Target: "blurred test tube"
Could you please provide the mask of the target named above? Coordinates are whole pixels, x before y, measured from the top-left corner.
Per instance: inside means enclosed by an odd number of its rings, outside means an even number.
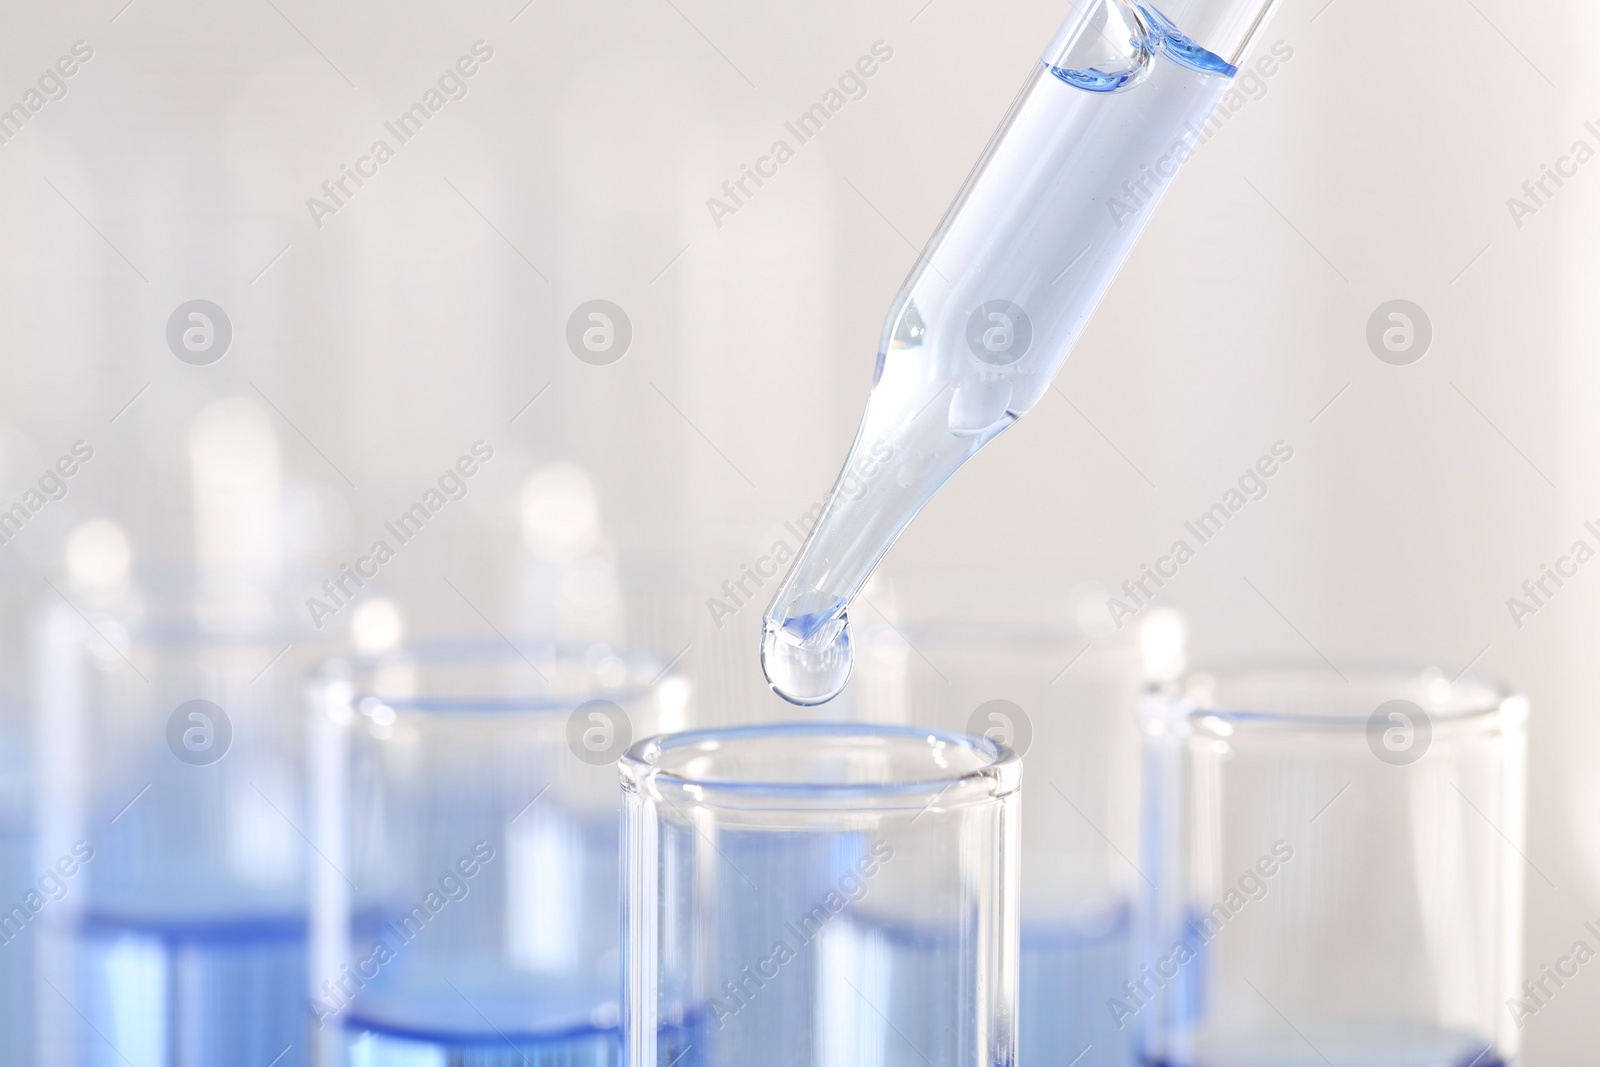
[[[436,638],[384,647],[357,636],[367,655],[327,665],[310,696],[314,834],[319,860],[312,867],[314,936],[310,985],[321,1063],[613,1064],[617,1054],[619,809],[614,764],[632,737],[682,725],[687,695],[682,680],[654,657],[609,644]]]
[[[68,581],[83,612],[63,602],[48,606],[38,622],[35,703],[41,760],[39,857],[62,878],[61,898],[44,909],[40,978],[53,993],[39,1004],[41,1063],[187,1065],[278,1060],[285,1067],[306,1062],[303,741],[294,682],[295,658],[273,607],[282,572],[282,491],[276,434],[254,401],[222,400],[203,409],[188,429],[196,566],[192,574],[135,569],[126,536],[104,519],[80,526],[67,545]]]
[[[1122,1067],[1135,1061],[1131,1031],[1119,1032],[1104,1007],[1132,960],[1132,907],[1138,884],[1136,822],[1140,783],[1137,708],[1142,681],[1182,657],[1182,624],[1174,613],[1153,613],[1143,628],[1109,632],[1087,597],[1060,623],[1046,625],[894,620],[867,629],[847,697],[853,696],[857,717],[968,731],[1012,746],[1022,756],[1032,799],[1022,829],[1020,1020],[1019,1055],[1026,1060],[1081,1058],[1079,1065]]]

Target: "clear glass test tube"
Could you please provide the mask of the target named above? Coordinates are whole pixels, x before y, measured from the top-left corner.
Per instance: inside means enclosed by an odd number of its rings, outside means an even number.
[[[321,857],[313,876],[312,1012],[324,1064],[505,1063],[613,1064],[617,1050],[619,801],[614,764],[635,735],[682,723],[686,685],[651,655],[611,645],[572,646],[469,640],[414,643],[367,663],[331,663],[313,687],[311,725],[314,839]]]
[[[1136,629],[1094,639],[1072,626],[998,625],[904,620],[863,629],[856,679],[844,696],[863,720],[908,723],[980,734],[1010,746],[1028,763],[1031,811],[1021,830],[1020,1055],[1027,1062],[1082,1055],[1076,1067],[1125,1067],[1134,1057],[1132,1034],[1113,1025],[1104,1008],[1132,962],[1132,912],[1140,880],[1136,869],[1139,750],[1138,706],[1143,667]]]
[[[857,724],[781,724],[689,732],[640,742],[623,759],[625,912],[624,1063],[631,1067],[809,1067],[867,1063],[906,1067],[994,1067],[1016,1062],[1018,812],[1021,763],[1009,749],[988,739],[911,727]]]
[[[64,602],[48,608],[39,625],[36,689],[40,795],[34,888],[39,906],[24,935],[37,938],[38,1062],[65,1065],[190,1065],[278,1060],[281,1067],[305,1065],[305,956],[306,952],[304,742],[288,639],[274,632],[231,634],[208,631],[188,621],[145,621],[128,629],[111,615],[88,621]]]
[[[1147,800],[1143,854],[1155,886],[1136,968],[1108,1009],[1121,1025],[1138,1025],[1147,1063],[1173,1067],[1242,1067],[1256,1064],[1409,1067],[1498,1067],[1515,1062],[1519,1042],[1507,1000],[1520,995],[1526,701],[1494,683],[1422,669],[1331,669],[1322,666],[1202,672],[1150,698],[1147,710]]]

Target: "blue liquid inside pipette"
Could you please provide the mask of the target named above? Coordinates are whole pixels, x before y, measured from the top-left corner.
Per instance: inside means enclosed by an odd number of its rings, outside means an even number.
[[[842,599],[836,598],[826,609],[815,611],[792,614],[785,620],[784,629],[803,642],[809,642],[830,622],[838,619],[847,605]]]
[[[1145,4],[1140,6],[1154,33],[1159,36],[1159,47],[1164,54],[1181,65],[1200,73],[1232,78],[1239,72],[1237,67],[1206,49],[1180,31],[1174,23],[1152,5]]]
[[[1143,47],[1135,49],[1135,59],[1122,68],[1108,70],[1098,66],[1080,67],[1047,66],[1050,72],[1063,82],[1081,90],[1098,93],[1114,93],[1133,86],[1143,79],[1149,70],[1150,51],[1159,51],[1178,64],[1199,73],[1232,78],[1237,74],[1237,67],[1203,47],[1184,34],[1158,10],[1148,5],[1141,5],[1139,9],[1147,22],[1150,33]]]

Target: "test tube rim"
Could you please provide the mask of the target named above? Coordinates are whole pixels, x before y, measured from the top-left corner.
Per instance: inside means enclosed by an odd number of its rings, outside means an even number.
[[[930,798],[929,806],[943,799],[943,809],[999,800],[1015,793],[1021,786],[1022,761],[1010,747],[981,736],[914,726],[851,722],[788,722],[697,729],[643,738],[630,747],[618,763],[624,789],[645,790],[667,784],[682,792],[692,792],[696,803],[726,808],[761,808],[765,800],[781,807],[815,801],[824,807],[853,801],[852,807],[906,808],[906,801]],[[828,783],[698,778],[677,772],[656,762],[662,753],[715,742],[830,736],[872,737],[925,743],[936,740],[983,754],[984,762],[974,769],[944,776],[884,782]],[[961,785],[978,786],[976,790],[957,789]]]
[[[1222,678],[1272,674],[1329,680],[1336,682],[1353,680],[1416,679],[1439,667],[1422,661],[1385,661],[1359,662],[1336,669],[1325,663],[1293,658],[1227,661],[1201,665],[1185,673],[1175,684],[1153,690],[1172,710],[1162,717],[1184,719],[1212,718],[1244,726],[1363,731],[1377,705],[1347,714],[1318,714],[1233,706],[1226,702],[1205,705],[1195,702],[1188,694],[1195,681],[1203,677]],[[1425,709],[1435,726],[1465,726],[1502,717],[1518,724],[1527,713],[1527,701],[1517,688],[1492,675],[1464,671],[1449,681],[1452,688],[1465,687],[1476,690],[1481,699],[1465,701],[1460,709]]]
[[[674,666],[666,665],[645,646],[624,642],[592,642],[587,644],[550,638],[491,640],[479,638],[431,637],[412,640],[377,656],[352,656],[337,658],[324,673],[348,672],[351,679],[350,702],[354,706],[365,700],[375,700],[396,711],[423,715],[566,714],[589,700],[602,699],[624,705],[646,698],[665,681],[681,674]],[[369,684],[377,668],[410,660],[424,667],[429,663],[522,662],[529,652],[555,650],[559,656],[581,660],[583,651],[601,644],[628,664],[629,672],[650,680],[616,688],[597,687],[593,692],[581,695],[569,693],[546,696],[479,697],[401,696]]]

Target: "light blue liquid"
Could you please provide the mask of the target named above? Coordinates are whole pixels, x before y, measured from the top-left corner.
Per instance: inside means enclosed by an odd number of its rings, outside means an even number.
[[[535,922],[557,923],[574,934],[577,954],[558,963],[514,962],[505,940],[513,935],[502,925],[508,908],[536,906],[508,899],[518,884],[507,879],[513,851],[505,836],[489,835],[496,854],[475,877],[460,883],[468,890],[421,927],[405,925],[410,898],[369,910],[352,921],[352,941],[370,961],[380,943],[391,955],[360,988],[341,1019],[347,1064],[359,1067],[613,1067],[620,1058],[619,1003],[621,989],[616,947],[619,918],[618,824],[613,818],[560,819],[562,851],[538,860],[570,874],[577,886],[559,914],[531,912]],[[452,826],[451,839],[471,840],[467,827],[488,824],[488,818],[464,816],[444,820],[442,809],[431,813]],[[318,995],[333,1002],[325,988]]]
[[[1196,935],[1204,916],[1194,915],[1184,926],[1182,936],[1196,954],[1167,988],[1167,1022],[1164,1027],[1156,1007],[1140,1014],[1136,1024],[1167,1049],[1164,1053],[1143,1052],[1138,1061],[1144,1067],[1509,1067],[1508,1062],[1478,1035],[1425,1022],[1357,1020],[1321,1017],[1310,1011],[1289,1026],[1269,1016],[1266,1025],[1221,1027],[1207,1024],[1214,998],[1210,974],[1212,947]],[[1253,995],[1273,995],[1270,984]]]
[[[1081,1055],[1074,1067],[1128,1067],[1136,1061],[1136,1026],[1127,1023],[1120,1032],[1106,1004],[1133,969],[1133,945],[1128,908],[1120,907],[1084,923],[1022,923],[1019,986],[1020,1013],[1019,1053],[1020,1063],[1064,1066]]]
[[[34,1023],[34,949],[35,933],[30,924],[14,935],[0,931],[0,1064],[24,1065],[32,1062]],[[26,811],[6,810],[0,798],[0,912],[6,912],[23,900],[40,872],[34,871],[33,838],[26,824]]]
[[[1178,170],[1204,139],[1203,126],[1232,83],[1236,68],[1191,41],[1147,3],[1138,5],[1148,25],[1126,25],[1111,4],[1096,4],[1094,14],[1036,70],[891,306],[881,338],[873,386],[859,432],[827,506],[765,616],[761,648],[763,670],[776,693],[805,707],[829,701],[843,689],[853,662],[847,607],[906,526],[962,464],[1034,406],[1051,383]],[[1103,63],[1107,45],[1121,37],[1128,53]]]
[[[861,834],[762,831],[723,830],[717,834],[715,860],[701,870],[711,884],[693,892],[678,886],[682,908],[671,922],[662,955],[708,951],[708,964],[697,989],[668,992],[657,1029],[659,1067],[800,1067],[871,1062],[843,1057],[839,1039],[855,1016],[857,998],[846,981],[856,981],[851,910],[830,914],[823,904],[874,845]],[[663,848],[685,854],[703,853],[705,843],[693,830],[675,825],[664,837]],[[742,921],[726,928],[709,915],[697,921],[696,912],[720,912],[719,900]],[[853,884],[870,900],[873,888],[871,878]],[[793,955],[779,963],[774,949],[780,941]],[[675,869],[691,869],[688,859],[672,860]]]
[[[591,978],[497,978],[465,966],[431,975],[431,982],[415,977],[403,986],[364,996],[345,1021],[347,1061],[353,1067],[590,1067],[613,1067],[618,1062],[619,1046],[616,1011],[617,983]]]
[[[859,919],[840,929],[851,947],[829,953],[842,972],[836,976],[841,994],[831,1006],[837,1030],[853,1032],[851,1047],[834,1047],[833,1052],[860,1056],[853,1062],[881,1067],[924,1067],[944,1043],[935,1037],[967,1025],[960,1007],[972,994],[939,963],[941,955],[954,951],[948,937],[895,924]],[[1127,912],[1121,908],[1098,924],[1023,925],[1020,953],[1018,1063],[1063,1066],[1077,1058],[1076,1067],[1127,1067],[1136,1061],[1133,1028],[1119,1033],[1104,1004],[1129,966],[1132,952]]]
[[[40,1062],[55,1067],[205,1067],[217,1064],[256,1064],[262,1067],[310,1067],[310,1026],[306,910],[299,891],[298,840],[278,812],[243,806],[234,776],[246,774],[241,751],[210,767],[183,766],[164,750],[142,764],[148,796],[130,787],[107,790],[106,807],[85,820],[84,838],[94,852],[68,882],[66,896],[38,916]],[[260,863],[252,882],[228,876],[247,857]],[[271,817],[254,824],[240,815],[251,811]]]
[[[957,973],[947,960],[962,949],[954,930],[931,931],[857,916],[828,933],[833,942],[824,949],[831,965],[824,981],[819,1041],[826,1053],[820,1062],[857,1064],[874,1067],[968,1067],[981,1040],[972,1008],[979,1000],[975,973]],[[976,1060],[986,1067],[1012,1067],[991,1051]]]
[[[206,925],[137,923],[113,917],[89,916],[68,933],[56,934],[74,979],[60,990],[45,989],[58,1030],[46,1055],[66,1067],[205,1067],[246,1064],[267,1067],[306,1067],[308,1061],[307,961],[304,917],[280,916],[238,919]]]

